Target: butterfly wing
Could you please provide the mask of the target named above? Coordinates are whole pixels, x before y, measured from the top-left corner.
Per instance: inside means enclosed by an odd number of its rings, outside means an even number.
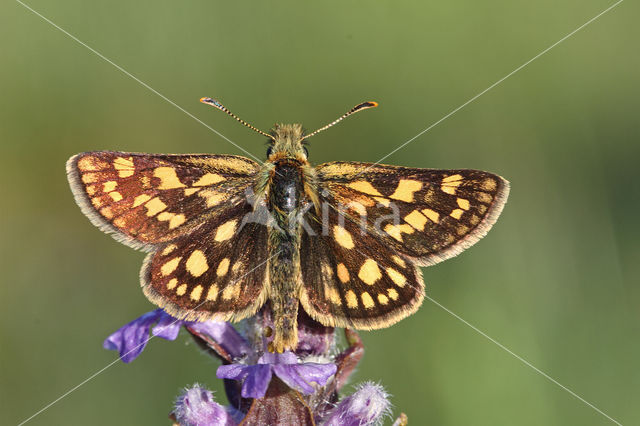
[[[254,313],[265,301],[267,251],[266,246],[267,227],[259,221],[246,221],[257,213],[253,210],[251,189],[259,169],[259,164],[245,158],[227,155],[156,155],[104,151],[78,154],[67,162],[67,174],[75,197],[82,210],[96,226],[128,245],[149,252],[141,272],[141,286],[150,300],[180,319],[207,319],[236,320]]]
[[[301,247],[302,277],[301,303],[308,313],[323,324],[362,329],[371,329],[387,327],[413,313],[420,305],[424,296],[424,286],[419,265],[431,265],[454,256],[473,244],[486,234],[497,218],[507,198],[509,186],[507,181],[494,174],[473,170],[446,170],[418,169],[363,163],[339,162],[317,166],[322,213],[310,212]]]
[[[369,232],[377,235],[394,250],[407,256],[417,264],[423,266],[431,265],[452,257],[474,244],[487,233],[500,214],[508,196],[509,183],[501,177],[488,172],[466,169],[452,170],[421,169],[363,163],[336,162],[324,164],[318,167],[318,175],[328,203],[346,211],[347,215],[354,220],[364,221]]]
[[[404,256],[398,253],[375,234],[363,233],[360,226],[334,209],[329,209],[325,214],[328,226],[323,226],[320,221],[310,218],[301,239],[301,255],[302,285],[300,301],[307,314],[325,325],[361,329],[374,329],[387,327],[417,311],[424,297],[424,287],[420,269],[416,267]]]
[[[237,321],[252,315],[265,303],[267,289],[267,228],[263,223],[242,220],[252,214],[249,204],[227,210],[214,220],[207,222],[191,233],[167,244],[155,252],[148,255],[141,271],[141,285],[146,296],[153,302],[177,318],[191,320],[206,320]]]
[[[105,232],[113,234],[116,239],[135,248],[153,251],[153,244],[169,241],[187,233],[200,223],[214,218],[229,208],[246,202],[245,191],[250,187],[259,168],[257,163],[242,157],[226,155],[156,155],[104,151],[83,153],[71,157],[67,163],[67,175],[77,203],[93,223]]]

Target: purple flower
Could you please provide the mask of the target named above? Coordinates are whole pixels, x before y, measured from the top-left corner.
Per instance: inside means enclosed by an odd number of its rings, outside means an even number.
[[[323,364],[317,363],[298,363],[298,359],[294,353],[288,352],[281,354],[266,352],[260,357],[256,365],[232,364],[220,366],[217,371],[217,377],[226,379],[243,380],[241,395],[245,398],[262,398],[266,392],[273,373],[290,387],[306,394],[314,393],[314,389],[309,382],[314,382],[322,386],[326,384],[329,378],[335,374],[337,369],[336,365],[332,363]]]
[[[177,399],[173,413],[178,423],[184,426],[208,426],[212,425],[229,426],[237,426],[231,414],[226,408],[215,402],[212,392],[196,384],[190,388],[186,388],[182,394]]]
[[[104,340],[103,347],[109,350],[118,350],[122,362],[129,363],[139,356],[145,347],[150,337],[149,332],[153,324],[157,324],[152,329],[152,335],[168,340],[175,340],[182,326],[188,326],[199,332],[219,339],[225,342],[239,354],[242,350],[248,351],[249,347],[241,336],[227,323],[212,321],[198,323],[180,320],[174,318],[161,309],[157,309],[147,313],[123,326]]]
[[[370,382],[366,382],[358,387],[358,389],[351,395],[343,399],[328,415],[325,419],[323,426],[354,426],[375,424],[381,421],[385,416],[389,415],[390,405],[388,399],[388,395],[381,386]]]

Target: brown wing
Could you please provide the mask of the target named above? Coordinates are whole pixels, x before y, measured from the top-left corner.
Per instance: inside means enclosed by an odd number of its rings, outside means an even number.
[[[177,318],[192,320],[239,320],[252,314],[264,303],[266,296],[267,231],[264,222],[248,220],[258,218],[252,207],[251,188],[259,168],[258,164],[245,158],[225,155],[157,155],[114,152],[90,152],[75,155],[67,162],[67,173],[77,203],[94,224],[125,244],[151,252],[145,260],[140,277],[144,293],[153,302]]]
[[[67,163],[67,174],[76,201],[91,221],[103,231],[114,234],[116,239],[135,248],[152,250],[154,244],[170,241],[189,232],[199,224],[217,217],[227,209],[246,202],[245,190],[251,187],[259,167],[257,163],[242,157],[226,155],[157,155],[102,151],[83,153],[71,157]]]
[[[147,297],[175,317],[190,320],[206,320],[237,321],[254,314],[265,302],[267,285],[267,227],[262,223],[245,220],[253,214],[249,203],[227,210],[214,220],[206,222],[189,234],[165,245],[147,256],[141,272],[141,284]]]
[[[364,221],[369,232],[378,235],[389,248],[407,256],[419,265],[431,265],[456,255],[482,238],[496,221],[506,201],[509,190],[509,183],[501,177],[487,172],[467,169],[451,170],[420,169],[362,163],[337,162],[320,165],[317,169],[325,201],[341,210],[345,210],[350,218],[358,222]]]
[[[302,306],[309,315],[324,325],[362,329],[374,329],[387,327],[413,313],[421,305],[424,295],[424,286],[421,273],[406,257],[398,253],[382,241],[378,236],[365,232],[354,222],[341,215],[337,210],[329,209],[325,214],[325,227],[314,213],[310,213],[301,242],[301,266],[303,283],[300,298]]]

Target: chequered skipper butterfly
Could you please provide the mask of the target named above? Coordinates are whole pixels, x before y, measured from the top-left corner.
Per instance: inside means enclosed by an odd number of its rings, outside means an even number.
[[[266,162],[262,165],[243,157],[228,155],[161,155],[102,151],[82,153],[68,159],[67,174],[77,203],[93,223],[127,245],[149,252],[140,274],[142,288],[148,299],[179,319],[237,321],[252,315],[269,300],[275,321],[273,349],[279,351],[297,347],[297,315],[299,303],[310,316],[324,325],[360,329],[386,328],[416,311],[424,298],[424,286],[419,266],[431,265],[456,255],[482,238],[498,218],[509,193],[508,182],[495,174],[474,170],[442,170],[409,168],[360,162],[331,162],[314,167],[309,164],[305,140],[357,111],[377,106],[375,102],[363,102],[330,124],[307,135],[300,125],[276,125],[268,135],[238,118],[217,101],[205,97],[201,101],[223,111],[270,139]]]

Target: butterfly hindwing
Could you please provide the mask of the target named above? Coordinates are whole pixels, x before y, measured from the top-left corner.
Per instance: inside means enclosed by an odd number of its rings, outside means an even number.
[[[413,313],[420,305],[424,296],[424,286],[420,270],[401,254],[397,253],[374,234],[370,234],[336,210],[330,209],[325,214],[325,225],[312,213],[301,239],[301,255],[302,285],[300,300],[306,312],[324,325],[362,329],[374,329],[386,327]]]
[[[239,205],[246,200],[245,191],[250,187],[259,168],[258,164],[246,158],[228,155],[158,155],[103,151],[77,154],[67,162],[67,173],[76,201],[93,223],[105,231],[114,234],[116,239],[136,248],[151,249],[151,245],[169,241],[187,233],[204,221],[217,217],[230,207]]]
[[[430,265],[454,256],[475,243],[487,233],[499,215],[506,200],[509,189],[509,183],[499,176],[486,172],[466,169],[454,170],[421,169],[364,163],[337,162],[322,164],[317,169],[322,193],[326,201],[340,209],[344,209],[353,220],[365,223],[369,232],[378,235],[389,247],[413,260],[420,265]]]
[[[267,278],[267,228],[263,223],[242,221],[252,210],[250,203],[226,209],[223,214],[202,224],[190,234],[166,244],[154,253],[149,254],[141,271],[141,281],[144,292],[149,299],[177,318],[191,320],[206,320],[237,321],[255,313],[265,302],[268,285]]]

